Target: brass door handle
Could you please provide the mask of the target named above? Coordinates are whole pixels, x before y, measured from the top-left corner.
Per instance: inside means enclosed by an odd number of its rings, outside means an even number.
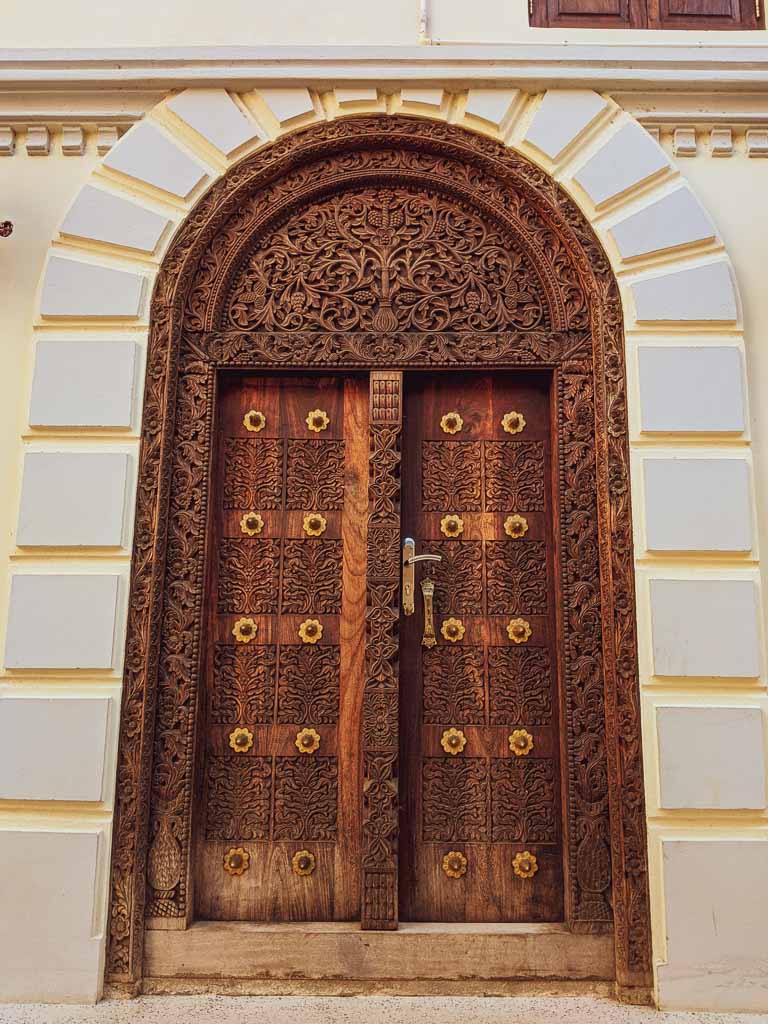
[[[431,648],[436,645],[436,639],[434,625],[433,605],[434,587],[434,582],[430,579],[423,579],[421,583],[424,605],[424,625],[422,641],[422,647]]]
[[[403,551],[402,564],[403,568],[402,585],[402,606],[404,615],[412,615],[415,610],[415,563],[425,561],[433,561],[438,562],[442,561],[442,556],[434,554],[415,555],[415,542],[413,538],[405,537],[403,544]]]

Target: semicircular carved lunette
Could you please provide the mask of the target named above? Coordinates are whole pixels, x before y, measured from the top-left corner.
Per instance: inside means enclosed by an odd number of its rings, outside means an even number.
[[[446,124],[405,117],[369,116],[317,125],[284,137],[235,166],[205,195],[183,225],[163,262],[153,297],[129,616],[113,858],[108,974],[113,980],[134,981],[141,976],[143,914],[190,919],[186,875],[158,874],[159,844],[180,865],[189,861],[209,457],[215,373],[219,368],[273,366],[550,366],[557,370],[560,568],[563,609],[563,700],[568,746],[566,776],[569,922],[582,929],[615,927],[617,976],[624,987],[648,988],[650,977],[644,809],[637,676],[622,318],[616,281],[588,223],[573,202],[543,171],[498,143]],[[147,887],[144,867],[154,867]]]

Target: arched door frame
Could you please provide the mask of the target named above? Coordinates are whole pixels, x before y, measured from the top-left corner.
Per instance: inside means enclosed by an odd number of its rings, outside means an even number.
[[[572,758],[568,800],[593,807],[595,822],[604,815],[610,849],[610,872],[587,813],[573,816],[568,855],[569,924],[575,930],[601,927],[595,906],[611,898],[618,984],[630,997],[641,998],[651,985],[647,868],[638,682],[622,317],[618,289],[610,264],[581,211],[547,173],[496,142],[446,124],[401,117],[367,117],[322,124],[288,135],[235,166],[206,194],[186,220],[163,261],[153,296],[131,586],[113,850],[108,978],[130,984],[141,980],[144,917],[148,909],[183,928],[191,913],[186,897],[195,729],[195,650],[189,639],[200,610],[208,456],[216,371],[228,367],[350,367],[371,369],[450,366],[545,367],[558,373],[561,444],[561,491],[574,499],[563,541],[583,550],[593,525],[595,601],[582,603],[577,590],[589,583],[579,577],[564,612],[575,619],[574,663],[566,681],[576,699],[567,727]],[[285,210],[295,209],[311,194],[391,177],[441,189],[508,227],[539,272],[551,317],[545,328],[498,333],[432,332],[234,331],[222,322],[222,311],[240,255]],[[590,643],[600,663],[601,687],[591,686]],[[403,156],[391,173],[382,164],[381,153]],[[363,156],[376,151],[375,168]]]

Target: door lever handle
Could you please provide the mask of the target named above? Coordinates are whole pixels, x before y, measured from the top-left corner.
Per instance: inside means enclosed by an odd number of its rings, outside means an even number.
[[[402,589],[402,606],[404,615],[412,615],[415,610],[415,563],[425,561],[433,561],[438,562],[442,561],[442,556],[434,554],[415,555],[415,542],[413,538],[405,537],[403,544],[402,564],[403,568]]]

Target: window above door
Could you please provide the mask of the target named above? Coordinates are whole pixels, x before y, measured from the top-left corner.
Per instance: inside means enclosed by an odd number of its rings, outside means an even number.
[[[763,0],[530,0],[529,12],[531,26],[539,27],[611,28],[680,30],[753,30],[763,27]]]

